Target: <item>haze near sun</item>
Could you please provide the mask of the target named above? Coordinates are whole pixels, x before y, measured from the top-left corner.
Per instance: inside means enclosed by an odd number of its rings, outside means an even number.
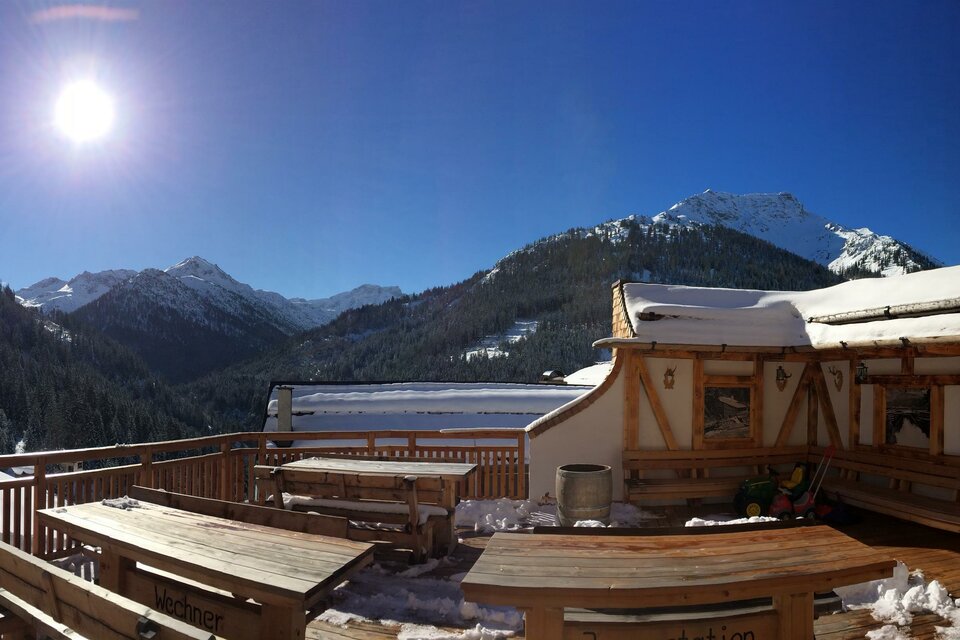
[[[57,128],[68,138],[78,144],[100,140],[110,132],[114,119],[114,106],[112,97],[92,80],[79,80],[66,85],[61,92],[56,102],[54,118]]]

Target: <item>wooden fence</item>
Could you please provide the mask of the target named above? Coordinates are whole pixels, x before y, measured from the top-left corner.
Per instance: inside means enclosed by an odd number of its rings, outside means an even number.
[[[0,456],[0,468],[33,467],[33,475],[0,482],[0,540],[36,555],[54,557],[69,553],[76,545],[64,534],[41,526],[36,517],[36,510],[125,496],[129,487],[136,484],[203,497],[239,502],[254,501],[253,467],[258,464],[277,465],[315,455],[364,456],[385,459],[423,459],[475,463],[478,472],[459,490],[462,499],[525,498],[527,492],[524,430],[446,431],[388,431],[291,433],[301,446],[291,447],[289,441],[280,441],[277,433],[248,432],[182,440],[74,450],[51,451]],[[76,463],[92,468],[66,472],[60,470]]]

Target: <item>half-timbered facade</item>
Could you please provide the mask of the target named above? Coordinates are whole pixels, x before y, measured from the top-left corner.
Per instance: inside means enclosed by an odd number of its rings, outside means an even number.
[[[553,491],[555,467],[581,461],[611,465],[615,471],[615,498],[622,498],[624,460],[633,452],[642,459],[645,452],[752,451],[760,468],[763,454],[783,449],[819,454],[830,444],[848,461],[839,473],[912,495],[930,496],[956,508],[960,486],[960,266],[889,278],[860,280],[810,292],[772,292],[616,282],[613,286],[613,335],[594,346],[614,349],[614,363],[609,377],[589,394],[527,426],[531,441],[530,493],[533,497]],[[675,466],[651,463],[647,477],[709,476],[712,472],[696,465]],[[921,469],[905,479],[896,473],[874,478],[872,465]],[[943,469],[944,478],[931,480],[923,469]],[[684,453],[653,455],[664,460],[683,458]],[[722,453],[703,453],[688,457],[723,457]]]

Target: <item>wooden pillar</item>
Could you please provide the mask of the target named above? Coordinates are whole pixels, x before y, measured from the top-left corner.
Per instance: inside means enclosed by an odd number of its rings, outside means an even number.
[[[563,636],[563,608],[535,608],[531,609],[523,609],[525,621],[524,637],[528,640],[560,640]]]
[[[778,615],[779,632],[777,636],[780,640],[811,640],[814,636],[813,626],[814,616],[813,593],[807,592],[773,597],[773,603]]]
[[[807,445],[816,447],[818,438],[818,427],[819,403],[816,385],[810,384],[807,390]],[[813,366],[820,366],[816,364]]]

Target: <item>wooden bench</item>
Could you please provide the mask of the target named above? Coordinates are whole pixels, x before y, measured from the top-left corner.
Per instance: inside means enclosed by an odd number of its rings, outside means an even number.
[[[0,544],[0,605],[14,616],[6,615],[0,623],[0,631],[4,640],[27,640],[40,634],[62,640],[77,640],[83,637],[95,640],[102,638],[140,640],[157,637],[167,640],[211,640],[218,637],[84,580],[4,543]]]
[[[440,533],[451,528],[455,511],[441,506],[442,480],[438,478],[367,476],[350,473],[324,472],[257,465],[255,471],[259,502],[263,503],[270,494],[275,507],[284,508],[283,493],[307,497],[299,504],[295,504],[292,509],[345,518],[349,524],[344,536],[348,539],[379,543],[384,546],[411,549],[414,562],[420,562],[424,554],[439,555],[439,540],[447,541]]]
[[[960,532],[960,464],[954,461],[936,460],[860,450],[836,452],[831,463],[832,473],[824,480],[823,489],[828,496],[851,505],[947,531]],[[811,449],[811,462],[817,462],[824,453],[819,449]]]
[[[624,484],[624,498],[633,503],[641,503],[653,500],[698,500],[702,498],[715,497],[732,499],[743,480],[766,472],[768,466],[791,466],[808,460],[808,447],[803,446],[772,448],[649,451],[645,450],[628,450],[623,452]],[[674,477],[649,477],[648,472],[659,472],[665,470],[671,472]]]
[[[304,513],[288,511],[279,511],[273,508],[192,496],[163,490],[134,485],[129,489],[128,496],[134,499],[205,515],[303,533],[322,535],[340,538],[347,538],[348,523],[345,518],[314,513]]]
[[[829,592],[833,587],[890,577],[896,561],[831,528],[823,525],[732,530],[722,527],[665,535],[605,535],[596,531],[536,535],[496,532],[460,585],[469,602],[514,606],[525,612],[525,637],[529,640],[556,640],[566,638],[610,638],[623,639],[719,637],[724,626],[725,637],[779,638],[783,640],[808,640],[813,637],[816,593]],[[691,610],[671,610],[671,618],[651,619],[649,614],[623,610],[675,608],[680,604],[706,611],[687,618]]]

